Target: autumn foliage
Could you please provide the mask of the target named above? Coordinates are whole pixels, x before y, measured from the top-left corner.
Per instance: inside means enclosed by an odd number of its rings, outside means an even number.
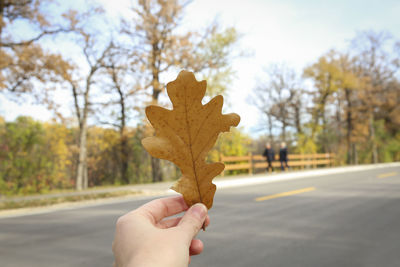
[[[93,186],[155,182],[178,179],[182,176],[193,176],[178,159],[179,168],[169,162],[152,157],[142,148],[141,139],[154,135],[145,117],[145,106],[150,104],[170,108],[166,100],[166,79],[184,69],[194,71],[199,79],[207,80],[206,101],[220,93],[229,100],[230,83],[234,78],[233,60],[242,54],[236,45],[241,35],[232,27],[223,28],[216,21],[194,30],[188,25],[182,25],[186,6],[192,1],[178,0],[134,0],[125,17],[109,23],[105,20],[105,11],[93,1],[87,1],[75,10],[60,4],[69,1],[44,0],[14,1],[0,0],[0,98],[21,104],[34,103],[48,110],[52,117],[51,122],[45,122],[26,117],[19,117],[6,120],[2,117],[11,114],[0,114],[0,195],[27,194],[62,189],[82,189]],[[214,148],[206,147],[197,152],[208,162],[218,162],[221,154],[228,156],[243,156],[249,153],[260,154],[268,140],[276,149],[279,142],[284,141],[288,143],[290,153],[335,153],[336,165],[400,161],[400,40],[385,32],[364,31],[357,34],[346,49],[328,51],[302,69],[293,69],[280,63],[269,65],[254,88],[244,87],[239,89],[253,93],[252,102],[258,109],[263,118],[254,129],[232,129],[231,133],[221,134]],[[162,122],[153,111],[160,108],[150,108],[147,112],[156,129]],[[182,146],[172,146],[178,154],[189,156]],[[222,98],[216,97],[208,105],[221,106]],[[200,96],[196,95],[197,113],[201,114]],[[202,140],[215,139],[216,133],[208,134]],[[254,132],[258,138],[252,138],[245,133]],[[197,168],[206,169],[208,165],[203,162]],[[233,170],[227,174],[237,174],[241,170]],[[256,72],[264,66],[254,66]],[[176,114],[171,111],[161,111],[167,114]],[[176,85],[170,84],[169,92]],[[62,47],[71,49],[62,52]]]
[[[366,31],[360,33],[353,39],[349,48],[344,51],[338,51],[332,50],[321,56],[313,63],[305,67],[300,74],[286,65],[274,65],[269,67],[261,83],[255,89],[255,96],[253,101],[264,115],[265,121],[264,128],[268,133],[268,141],[283,140],[289,143],[294,144],[292,150],[298,153],[335,153],[337,157],[337,164],[353,164],[387,162],[400,160],[400,137],[399,133],[400,125],[400,82],[399,78],[400,68],[400,56],[398,52],[399,41],[391,37],[385,32]]]

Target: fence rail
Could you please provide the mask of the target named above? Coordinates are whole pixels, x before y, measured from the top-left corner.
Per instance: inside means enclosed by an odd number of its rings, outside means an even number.
[[[248,170],[248,174],[252,174],[258,169],[266,169],[268,165],[265,158],[261,155],[254,155],[250,153],[246,156],[226,156],[220,155],[220,161],[225,164],[225,168],[221,175],[225,175],[225,171],[234,170]],[[335,159],[335,154],[329,153],[322,153],[318,154],[288,154],[288,163],[289,167],[294,167],[302,169],[307,168],[316,168],[322,166],[333,166]],[[272,168],[281,168],[280,162],[276,160],[272,162]]]

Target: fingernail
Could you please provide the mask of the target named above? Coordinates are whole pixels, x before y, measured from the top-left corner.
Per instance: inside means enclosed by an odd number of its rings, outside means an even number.
[[[200,203],[197,203],[191,207],[190,212],[199,219],[201,220],[204,219],[207,214],[207,209],[205,205]]]

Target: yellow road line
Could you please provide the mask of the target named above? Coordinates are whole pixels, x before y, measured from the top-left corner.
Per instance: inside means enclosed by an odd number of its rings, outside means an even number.
[[[389,177],[394,176],[398,173],[396,172],[392,172],[388,173],[385,173],[378,175],[378,178],[382,179],[380,178],[385,178]]]
[[[261,197],[256,198],[255,201],[263,201],[272,199],[282,197],[298,194],[308,192],[313,191],[317,188],[313,187],[307,187],[309,188],[304,188],[302,189],[285,192],[272,195],[269,195]]]

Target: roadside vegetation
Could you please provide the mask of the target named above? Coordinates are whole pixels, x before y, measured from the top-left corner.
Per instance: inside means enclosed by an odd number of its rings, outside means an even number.
[[[179,178],[180,172],[173,164],[150,157],[141,145],[142,138],[153,134],[144,116],[144,107],[149,104],[167,106],[164,88],[170,74],[185,69],[195,72],[198,80],[207,79],[210,90],[206,98],[219,94],[229,95],[229,86],[235,76],[231,62],[244,54],[238,47],[241,35],[234,27],[222,27],[217,20],[200,29],[183,28],[181,24],[186,15],[185,10],[190,1],[134,1],[129,16],[121,17],[117,23],[110,23],[101,6],[83,6],[76,10],[59,8],[56,1],[47,0],[17,1],[0,1],[0,96],[22,104],[30,100],[52,112],[53,120],[43,122],[24,115],[8,122],[0,113],[0,196],[16,196],[51,193],[61,190],[81,190],[98,186],[112,186],[166,181]],[[365,31],[356,34],[346,49],[328,51],[302,70],[294,70],[289,66],[278,63],[266,67],[255,88],[248,88],[251,102],[263,116],[259,129],[259,137],[253,138],[243,129],[235,129],[229,134],[222,134],[209,155],[210,160],[217,161],[221,155],[234,156],[261,154],[266,142],[271,142],[276,151],[280,142],[285,140],[291,153],[307,154],[320,153],[335,153],[338,165],[400,161],[400,40],[386,32]],[[1,208],[38,205],[113,196],[118,192],[30,201],[25,203],[3,202]],[[26,34],[17,34],[21,26]],[[64,52],[58,46],[71,49]]]

